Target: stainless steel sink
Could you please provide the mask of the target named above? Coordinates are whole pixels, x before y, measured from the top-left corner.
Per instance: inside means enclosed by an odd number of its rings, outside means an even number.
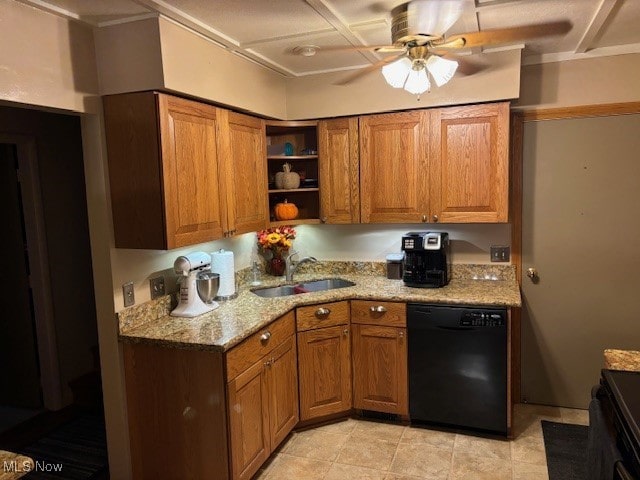
[[[353,282],[339,278],[331,278],[329,279],[319,280],[300,283],[293,285],[285,285],[273,287],[269,287],[252,290],[254,294],[266,298],[270,298],[322,291],[348,287],[356,285]]]

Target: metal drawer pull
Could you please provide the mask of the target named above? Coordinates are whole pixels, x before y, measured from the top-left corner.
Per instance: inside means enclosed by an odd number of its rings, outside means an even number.
[[[369,310],[373,313],[384,313],[388,310],[384,307],[385,306],[379,305],[375,306],[371,306]]]
[[[260,338],[261,342],[266,342],[270,339],[271,335],[272,334],[268,331],[267,331],[261,335]]]
[[[317,309],[315,313],[316,316],[320,317],[324,316],[328,316],[331,312],[332,311],[328,308],[320,307],[322,308]]]
[[[402,338],[404,337],[404,332],[402,331],[401,330],[398,334],[399,337]]]
[[[349,333],[349,330],[345,328],[343,331],[343,333],[346,337]]]

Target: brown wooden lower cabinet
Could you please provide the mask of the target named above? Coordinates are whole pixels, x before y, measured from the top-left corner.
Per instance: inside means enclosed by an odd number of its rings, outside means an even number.
[[[301,421],[347,411],[352,408],[350,329],[349,325],[341,325],[333,327],[323,328],[298,333],[299,384],[300,396],[300,413]]]
[[[299,420],[296,336],[294,313],[289,312],[227,352],[182,350],[151,345],[124,344],[125,372],[133,477],[139,479],[209,478],[219,480],[250,480],[271,453],[286,437]]]
[[[406,305],[401,303],[361,301],[352,301],[352,343],[354,408],[408,416],[407,334],[406,325]]]
[[[296,309],[296,322],[298,345],[298,362],[300,406],[300,420],[304,421],[349,411],[352,407],[350,316],[350,301],[339,301],[330,303],[300,307]]]
[[[233,479],[250,479],[267,459],[271,453],[289,433],[298,421],[297,369],[296,360],[295,336],[292,335],[269,354],[262,358],[228,384],[228,403],[231,458],[231,473]]]
[[[124,344],[124,356],[127,402],[133,479],[154,480],[185,478],[205,478],[228,479],[227,415],[225,402],[223,356],[221,352],[194,351],[160,347],[154,345]]]

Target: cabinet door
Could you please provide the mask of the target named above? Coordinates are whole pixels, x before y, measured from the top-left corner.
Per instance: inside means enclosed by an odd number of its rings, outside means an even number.
[[[428,138],[428,111],[413,111],[407,112],[360,117],[360,171],[361,217],[362,223],[397,223],[426,221],[429,211],[429,170],[427,146]]]
[[[263,120],[232,112],[228,112],[228,137],[230,154],[225,156],[226,169],[227,173],[226,182],[228,208],[227,217],[228,229],[234,234],[238,234],[255,231],[265,228],[268,222],[267,189],[267,175],[265,159],[266,152],[265,139],[265,126]]]
[[[366,325],[353,325],[353,342],[354,408],[391,413],[402,415],[408,415],[408,390],[406,329],[402,328]]]
[[[219,160],[221,156],[219,134],[220,130],[217,109],[208,105],[160,94],[158,98],[161,139],[166,239],[167,249],[210,241],[222,237],[226,227],[226,204],[225,195],[221,195],[220,188],[222,175],[219,169]]]
[[[358,141],[358,118],[343,118],[339,119],[320,121],[318,125],[319,145],[319,170],[321,210],[321,222],[326,223],[359,223],[360,219]]]
[[[432,132],[431,149],[432,180],[431,187],[432,215],[437,215],[437,221],[450,223],[457,222],[508,222],[508,153],[509,107],[508,102],[492,104],[434,109],[431,113]]]
[[[303,332],[298,334],[299,385],[300,393],[300,419],[304,420],[349,410],[352,402],[349,327],[345,325]]]
[[[269,398],[265,364],[267,360],[263,358],[228,384],[228,409],[231,453],[232,476],[233,480],[244,479],[249,480],[269,456]],[[208,454],[215,455],[215,451]]]
[[[297,363],[295,334],[292,336],[272,352],[269,360],[268,373],[268,378],[270,401],[270,449],[274,450],[285,438],[297,423],[299,419],[298,396],[298,386]]]

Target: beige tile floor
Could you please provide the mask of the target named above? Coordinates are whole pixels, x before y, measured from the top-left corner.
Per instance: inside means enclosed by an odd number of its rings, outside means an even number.
[[[451,432],[446,432],[371,421],[353,419],[292,434],[273,455],[253,480],[408,480],[412,479],[457,480],[548,480],[545,453],[540,420],[545,419],[558,422],[588,424],[588,411],[535,405],[517,405],[514,414],[514,439],[508,440]]]

